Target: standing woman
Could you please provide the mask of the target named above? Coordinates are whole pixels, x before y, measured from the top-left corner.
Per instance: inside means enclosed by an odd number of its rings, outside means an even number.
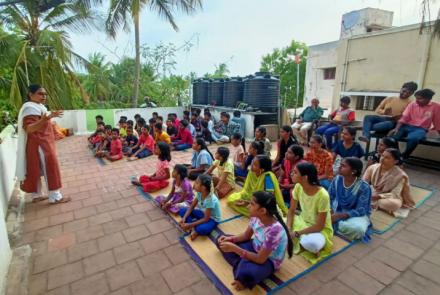
[[[47,92],[41,85],[30,85],[28,88],[28,102],[24,103],[19,113],[18,120],[18,151],[16,175],[20,183],[20,187],[24,192],[32,194],[32,201],[37,202],[48,199],[50,204],[69,202],[71,197],[63,197],[60,191],[61,186],[61,177],[56,152],[55,141],[51,119],[57,117],[62,117],[63,111],[55,111],[48,113],[47,109],[44,105],[47,99]],[[49,196],[42,196],[41,174],[45,177],[46,182],[49,192]]]

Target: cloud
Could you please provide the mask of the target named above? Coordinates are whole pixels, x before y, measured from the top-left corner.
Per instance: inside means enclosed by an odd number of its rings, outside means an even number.
[[[245,75],[258,71],[261,58],[264,54],[271,52],[273,48],[286,46],[294,39],[310,45],[333,41],[339,38],[341,17],[344,13],[354,10],[371,7],[394,11],[394,20],[393,25],[398,26],[421,22],[421,1],[391,0],[353,0],[349,1],[337,0],[219,0],[204,0],[204,10],[192,16],[178,15],[176,21],[180,29],[177,33],[167,22],[151,12],[143,11],[141,19],[141,43],[153,46],[161,42],[180,45],[197,34],[198,41],[189,53],[180,52],[177,56],[176,74],[187,74],[192,71],[202,75],[207,72],[213,72],[215,64],[227,62],[232,75]],[[75,50],[84,56],[97,51],[105,53],[110,61],[116,62],[119,58],[111,52],[116,52],[118,56],[134,56],[134,31],[130,33],[121,32],[115,40],[108,39],[103,31],[87,35],[73,35],[72,40]],[[435,1],[430,14],[434,17],[440,7],[440,1]]]

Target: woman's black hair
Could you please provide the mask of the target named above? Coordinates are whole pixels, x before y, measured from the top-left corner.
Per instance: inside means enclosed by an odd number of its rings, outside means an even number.
[[[169,145],[168,145],[164,142],[159,142],[156,144],[160,152],[159,159],[162,161],[171,161],[171,154]]]
[[[144,118],[140,117],[137,121],[138,126],[142,126],[146,125],[146,122]]]
[[[291,137],[294,137],[293,131],[291,126],[287,125],[284,125],[280,128],[283,130],[288,133],[289,133],[290,138]]]
[[[299,157],[299,159],[303,159],[304,157],[304,150],[302,146],[294,144],[295,145],[291,145],[289,148],[295,155]]]
[[[265,172],[271,171],[272,169],[272,162],[270,158],[268,156],[264,155],[257,155],[256,158],[259,162],[260,168]]]
[[[319,143],[321,144],[321,148],[324,148],[325,150],[325,146],[324,141],[322,136],[320,135],[314,134],[316,135],[312,135],[311,138],[312,139],[313,139]]]
[[[399,166],[403,163],[402,158],[401,152],[397,149],[393,148],[388,148],[384,151],[390,153],[391,156],[397,161],[398,161],[397,164]]]
[[[135,114],[134,116],[135,120],[142,117],[141,116],[140,114],[139,114]]]
[[[220,147],[217,149],[217,153],[222,157],[222,161],[220,161],[220,166],[223,166],[226,162],[228,159],[230,153],[229,148],[225,147]]]
[[[197,177],[197,178],[200,182],[202,186],[204,186],[207,190],[209,192],[211,191],[212,183],[212,177],[208,175],[204,174],[202,174]]]
[[[356,133],[357,132],[355,128],[350,126],[344,126],[343,129],[344,129],[350,134],[353,139],[355,139]]]
[[[177,174],[179,174],[181,179],[183,180],[188,177],[188,170],[186,166],[182,164],[177,164],[174,166],[174,170],[176,170]]]
[[[279,215],[276,199],[273,194],[268,192],[262,191],[258,191],[253,193],[253,197],[255,198],[255,202],[261,207],[265,208],[269,215],[273,216],[283,227],[286,232],[288,241],[287,250],[290,259],[293,254],[293,242],[290,235],[290,232],[282,217]]]
[[[388,148],[391,148],[398,149],[398,142],[392,137],[385,137],[381,139],[382,143]]]
[[[163,127],[162,123],[158,122],[159,123],[155,123],[154,127],[159,130],[162,130],[163,128]]]
[[[307,176],[308,181],[310,185],[319,185],[318,174],[316,167],[312,164],[307,162],[308,163],[302,163],[297,165],[296,167],[299,172],[301,176]]]
[[[363,165],[362,161],[358,158],[354,157],[347,157],[343,159],[350,167],[353,172],[353,175],[357,177],[360,177],[362,174],[363,169]]]
[[[266,137],[267,133],[267,131],[265,127],[261,126],[257,127],[256,130],[257,130],[264,135],[262,136],[265,137]]]
[[[206,150],[209,154],[211,157],[211,159],[215,159],[214,158],[212,154],[209,150],[204,139],[202,138],[197,138],[196,140],[196,144],[201,146],[201,150]]]
[[[264,153],[264,143],[260,141],[255,141],[251,143],[251,146],[257,151],[257,155],[265,154]]]

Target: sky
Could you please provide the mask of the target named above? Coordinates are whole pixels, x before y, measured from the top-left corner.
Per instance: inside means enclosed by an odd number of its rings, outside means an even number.
[[[175,16],[179,29],[178,33],[163,19],[145,9],[141,16],[141,43],[151,47],[162,43],[174,43],[177,47],[190,40],[194,45],[189,52],[179,51],[176,57],[177,64],[173,73],[185,75],[193,71],[200,76],[208,72],[213,73],[216,65],[226,62],[232,76],[238,75],[243,76],[259,71],[261,57],[274,49],[287,46],[293,40],[312,45],[333,41],[339,39],[341,19],[344,13],[368,7],[394,11],[393,26],[399,26],[417,23],[421,20],[421,0],[203,0],[203,9],[190,16],[179,14]],[[71,38],[76,52],[85,57],[94,52],[102,52],[110,62],[118,62],[122,56],[134,57],[134,30],[128,32],[120,31],[115,40],[108,38],[104,32],[95,31],[87,34],[72,34]],[[440,7],[440,0],[432,0],[431,13],[433,19]],[[104,6],[101,10],[106,11]]]

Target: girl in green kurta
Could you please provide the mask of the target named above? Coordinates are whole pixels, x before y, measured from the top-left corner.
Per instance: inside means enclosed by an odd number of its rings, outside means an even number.
[[[239,192],[230,195],[227,200],[228,205],[236,211],[241,214],[248,217],[249,215],[249,210],[247,206],[250,202],[252,197],[252,193],[256,191],[265,191],[273,193],[275,196],[279,210],[283,213],[284,217],[287,213],[288,209],[285,205],[278,181],[274,173],[271,171],[272,165],[270,158],[264,155],[257,155],[252,162],[251,169],[247,175],[243,189]]]
[[[330,198],[328,193],[323,187],[319,186],[318,176],[316,167],[310,163],[303,163],[297,165],[294,169],[293,182],[296,184],[292,193],[291,205],[287,217],[287,226],[292,229],[291,235],[294,242],[294,253],[299,254],[306,258],[310,263],[314,264],[327,256],[331,254],[333,246],[332,237],[333,239],[333,231],[331,219],[330,202]],[[299,203],[302,212],[298,215],[294,215]]]

